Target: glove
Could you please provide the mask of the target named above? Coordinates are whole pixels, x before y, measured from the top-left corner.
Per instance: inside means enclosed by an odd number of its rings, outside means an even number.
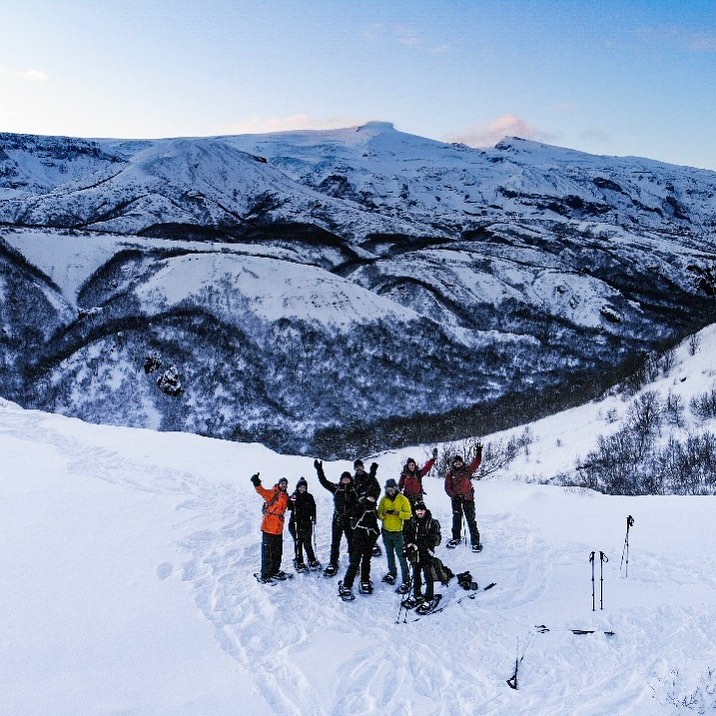
[[[250,479],[254,486],[257,487],[262,484],[259,475],[259,473],[255,473],[257,474],[252,475]]]
[[[436,448],[434,448],[432,452],[433,459],[436,460],[437,460],[438,456],[438,449]]]
[[[379,467],[378,463],[375,462],[371,464],[370,469],[370,474],[374,476],[377,472],[378,467]]]
[[[315,460],[314,461],[314,467],[317,471],[322,470],[322,461],[320,461],[317,459]]]
[[[404,549],[404,554],[408,560],[412,563],[416,563],[418,556],[418,550],[417,545],[413,544],[407,544]]]
[[[483,447],[481,443],[478,443],[476,447],[476,450],[477,456],[482,457]]]

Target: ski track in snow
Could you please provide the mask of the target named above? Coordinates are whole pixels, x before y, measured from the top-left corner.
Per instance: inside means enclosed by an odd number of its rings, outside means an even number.
[[[273,586],[259,585],[252,576],[260,561],[260,500],[251,490],[230,484],[212,484],[194,474],[129,459],[106,447],[93,446],[58,431],[35,414],[13,411],[5,413],[0,432],[51,444],[75,467],[120,488],[177,495],[175,541],[181,568],[166,562],[157,565],[157,579],[179,579],[187,586],[200,612],[214,627],[218,644],[253,675],[253,683],[276,714],[331,716],[388,713],[443,716],[535,714],[561,714],[566,703],[571,715],[691,713],[714,707],[712,664],[716,664],[716,613],[706,594],[716,587],[713,556],[698,555],[686,561],[642,550],[628,580],[622,575],[617,552],[605,568],[607,605],[619,594],[657,594],[663,584],[699,588],[705,604],[693,608],[694,597],[647,612],[634,605],[615,612],[590,609],[588,545],[580,553],[543,542],[531,521],[510,513],[477,513],[486,548],[477,556],[461,545],[455,550],[438,549],[438,554],[456,573],[469,568],[481,587],[495,580],[497,587],[456,603],[466,593],[455,584],[435,587],[445,595],[446,610],[414,621],[398,622],[399,596],[380,580],[385,571],[385,556],[373,559],[374,595],[358,595],[353,603],[343,603],[335,593],[348,562],[343,549],[339,576],[327,580],[320,571],[294,575],[294,579]],[[540,601],[549,594],[561,569],[584,573],[584,592],[563,602],[581,607],[540,613]],[[314,492],[318,501],[317,556],[325,562],[329,548],[330,495]],[[505,685],[519,656],[518,691]],[[444,542],[449,534],[449,514],[438,507]],[[291,562],[292,540],[284,535],[284,568]],[[594,634],[573,635],[570,627],[595,628]],[[535,625],[545,622],[551,631],[538,634]]]

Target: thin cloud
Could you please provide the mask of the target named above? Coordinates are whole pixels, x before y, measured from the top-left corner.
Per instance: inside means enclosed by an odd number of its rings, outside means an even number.
[[[451,48],[450,44],[434,45],[422,33],[407,25],[399,25],[391,26],[384,23],[376,23],[364,29],[362,34],[364,39],[372,43],[379,42],[393,44],[397,43],[401,46],[434,55],[441,55],[448,54]]]
[[[515,136],[531,140],[547,142],[554,139],[553,135],[537,128],[525,120],[513,114],[507,114],[498,118],[488,125],[484,126],[474,125],[464,132],[450,137],[448,141],[460,142],[473,147],[490,147],[494,145],[506,136]]]
[[[16,70],[11,70],[4,67],[0,67],[0,78],[4,77],[5,78],[18,79],[29,82],[46,82],[49,78],[46,73],[36,69]]]
[[[395,28],[395,35],[399,43],[406,46],[415,47],[423,45],[423,40],[422,36],[411,28],[402,26],[400,26]]]
[[[674,45],[689,52],[700,53],[716,53],[716,34],[700,33],[689,31],[677,26],[670,26],[664,25],[644,28],[637,32],[637,37],[648,42]]]
[[[343,128],[365,124],[367,120],[363,119],[359,120],[339,117],[332,117],[327,119],[317,118],[304,113],[300,113],[284,117],[264,118],[256,115],[246,120],[233,123],[226,129],[229,134],[257,134],[301,130],[321,130]]]

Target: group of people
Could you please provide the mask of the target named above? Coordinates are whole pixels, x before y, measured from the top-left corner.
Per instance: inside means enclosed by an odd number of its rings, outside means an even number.
[[[387,562],[387,571],[382,581],[393,586],[401,578],[395,592],[405,596],[405,608],[419,606],[429,610],[435,603],[434,581],[439,578],[436,566],[439,562],[433,553],[441,541],[441,525],[425,505],[422,479],[432,468],[438,456],[437,447],[421,469],[412,457],[407,460],[398,481],[392,478],[386,479],[384,496],[377,478],[378,464],[373,462],[367,472],[361,459],[354,462],[354,473],[345,470],[334,483],[325,476],[322,460],[315,460],[314,465],[320,485],[332,493],[334,508],[331,524],[331,541],[329,561],[323,572],[327,578],[338,574],[341,544],[345,536],[349,559],[348,567],[338,586],[339,596],[346,601],[354,600],[353,585],[359,577],[359,592],[372,594],[371,557],[381,554],[376,541],[381,535]],[[292,577],[282,569],[284,523],[288,512],[288,529],[294,541],[294,565],[297,572],[321,569],[313,544],[316,516],[316,503],[305,478],[300,478],[293,493],[288,495],[288,481],[284,476],[271,488],[263,487],[258,473],[250,478],[263,501],[261,572],[255,576],[262,582],[270,583]],[[467,523],[473,552],[481,550],[480,534],[476,522],[472,476],[481,463],[482,449],[479,444],[474,459],[466,464],[460,455],[453,458],[445,475],[444,488],[451,500],[452,516],[452,536],[445,546],[452,548],[460,544],[463,522]]]

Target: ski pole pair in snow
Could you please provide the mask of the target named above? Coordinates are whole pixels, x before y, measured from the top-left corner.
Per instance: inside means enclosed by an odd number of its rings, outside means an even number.
[[[593,550],[590,554],[589,559],[592,569],[592,610],[596,611],[595,582],[595,570],[596,552]],[[603,609],[603,566],[605,562],[608,562],[608,556],[602,551],[599,552],[600,566],[600,609]]]

